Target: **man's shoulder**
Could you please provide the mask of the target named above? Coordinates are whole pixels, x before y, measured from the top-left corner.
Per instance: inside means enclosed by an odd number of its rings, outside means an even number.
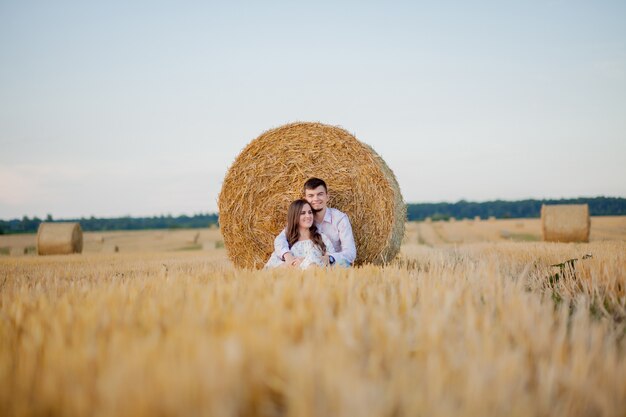
[[[338,209],[331,207],[326,208],[328,209],[333,217],[341,217],[346,216],[348,215]]]
[[[332,221],[334,224],[338,223],[342,221],[348,221],[349,223],[349,216],[345,213],[335,208],[329,207],[328,210],[329,210],[331,215]]]

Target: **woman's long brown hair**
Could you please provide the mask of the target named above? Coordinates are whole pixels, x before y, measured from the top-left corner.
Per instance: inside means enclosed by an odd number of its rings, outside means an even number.
[[[312,209],[310,204],[305,199],[298,199],[291,203],[288,209],[286,233],[287,240],[290,248],[297,242],[300,236],[299,231],[299,222],[300,214],[305,205]],[[314,221],[309,229],[313,243],[325,254],[326,252],[326,248],[321,235],[318,231]]]

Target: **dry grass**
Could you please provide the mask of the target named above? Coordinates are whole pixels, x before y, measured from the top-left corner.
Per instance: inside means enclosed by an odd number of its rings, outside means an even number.
[[[407,223],[405,242],[411,242],[420,241],[424,244],[434,246],[444,244],[459,244],[485,242],[530,241],[542,241],[541,219],[493,219],[487,222],[473,223],[469,221],[455,222],[423,222]],[[591,217],[590,241],[626,240],[626,216],[614,216],[610,217]]]
[[[622,415],[626,405],[626,243],[622,240],[572,244],[517,242],[427,245],[417,242],[416,224],[410,224],[400,260],[390,267],[297,271],[243,271],[232,268],[224,249],[198,251],[107,253],[43,257],[0,257],[0,409],[3,415],[91,415],[140,416],[145,415],[276,416],[541,415]],[[140,235],[150,245],[158,232]],[[473,230],[488,226],[493,222],[479,222]],[[580,261],[552,267],[574,257]],[[191,242],[198,231],[187,231]],[[197,243],[205,240],[203,229]]]
[[[154,230],[132,231],[90,232],[83,232],[83,252],[88,254],[97,253],[102,254],[113,253],[116,245],[121,253],[132,253],[139,254],[159,252],[203,250],[211,250],[223,243],[219,229],[204,228],[206,229],[180,230]],[[23,255],[23,249],[34,247],[36,243],[36,234],[20,234],[18,235],[0,235],[0,247],[8,247],[17,255]]]

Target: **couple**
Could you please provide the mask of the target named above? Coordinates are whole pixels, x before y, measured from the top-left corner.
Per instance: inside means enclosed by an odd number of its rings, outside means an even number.
[[[338,265],[349,267],[354,261],[356,257],[356,250],[351,225],[347,215],[336,209],[327,207],[329,196],[326,184],[323,180],[316,178],[311,178],[304,183],[304,199],[295,200],[289,207],[287,217],[287,227],[276,238],[274,242],[274,251],[264,268],[270,268],[284,266],[297,267],[304,269],[313,265],[319,266]]]

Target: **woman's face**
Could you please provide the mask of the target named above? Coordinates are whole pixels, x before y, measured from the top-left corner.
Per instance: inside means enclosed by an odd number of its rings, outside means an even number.
[[[300,212],[299,217],[299,227],[308,229],[312,226],[314,217],[313,212],[310,205],[308,204],[304,204]]]

